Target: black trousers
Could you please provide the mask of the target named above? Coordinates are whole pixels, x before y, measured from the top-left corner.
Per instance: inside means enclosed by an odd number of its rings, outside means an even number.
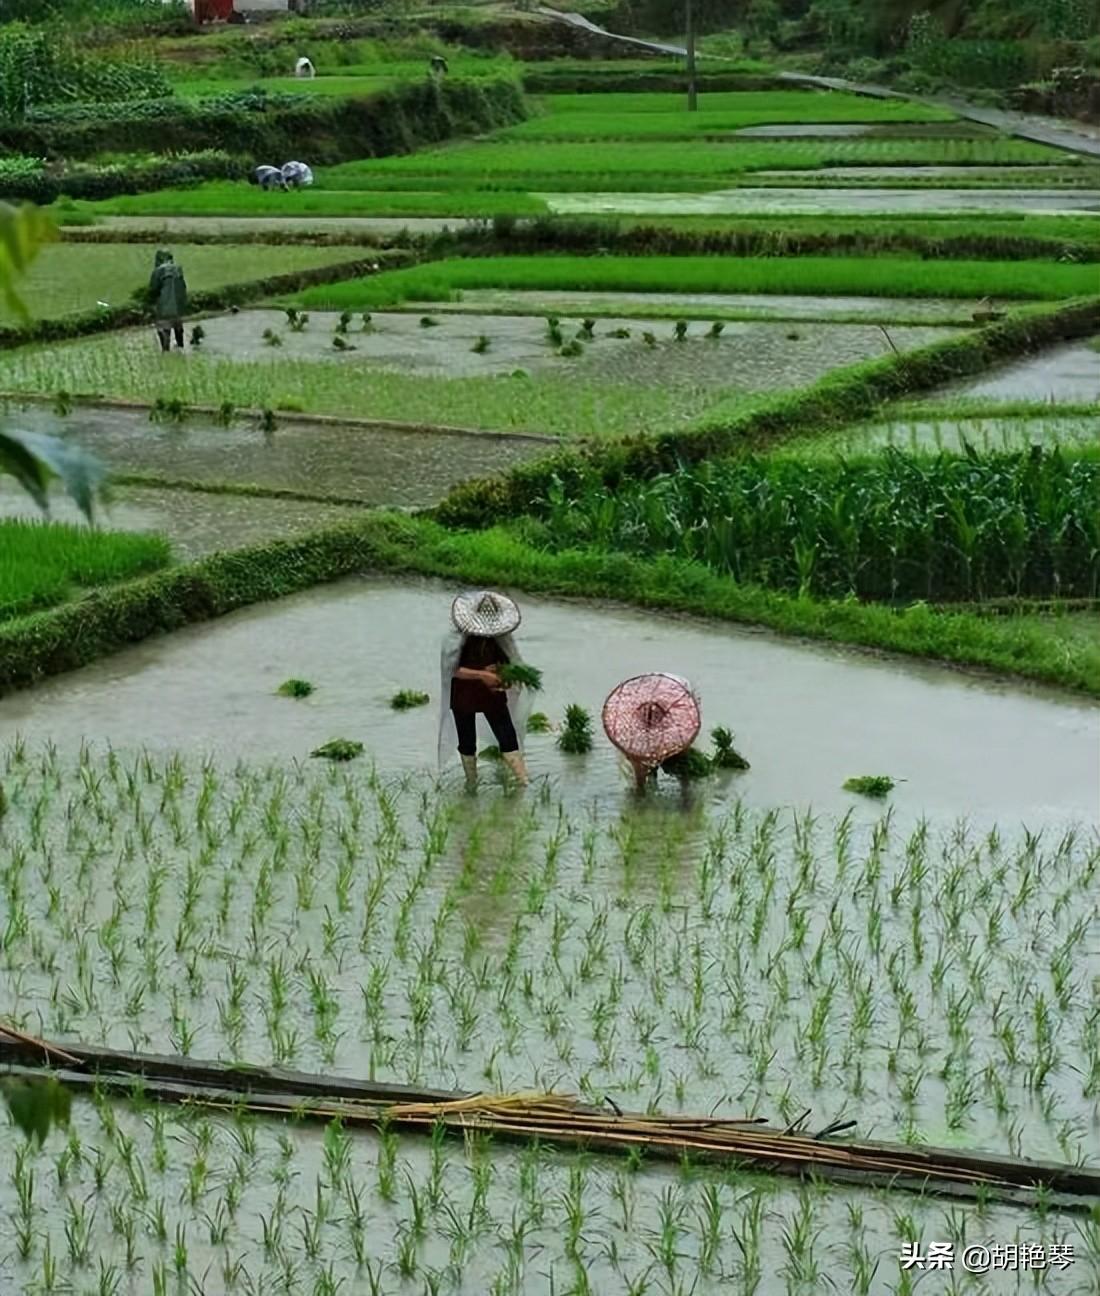
[[[173,334],[178,348],[184,347],[184,328],[182,322],[176,322],[170,328],[158,329],[157,331],[162,351],[169,352],[171,339]]]
[[[483,713],[490,727],[502,754],[509,754],[518,751],[519,745],[515,728],[506,706],[502,705],[499,709],[495,709]],[[477,713],[452,710],[458,736],[458,750],[461,756],[473,756],[477,754],[476,717]]]

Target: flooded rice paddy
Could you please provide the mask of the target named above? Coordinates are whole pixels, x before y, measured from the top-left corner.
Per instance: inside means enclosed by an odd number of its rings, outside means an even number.
[[[1062,403],[1100,403],[1100,353],[1093,342],[1072,343],[1050,348],[1039,354],[996,367],[980,377],[964,380],[936,390],[928,396],[927,400],[940,400],[946,397],[979,398],[989,400],[1050,402],[1053,406]]]
[[[630,307],[632,312],[677,312],[684,317],[701,308],[712,314],[749,314],[761,317],[774,316],[784,319],[826,320],[836,317],[867,316],[885,321],[900,320],[936,322],[949,320],[969,323],[971,314],[979,305],[976,299],[899,298],[838,295],[814,296],[768,294],[690,293],[484,289],[465,289],[461,300],[442,306],[431,303],[409,303],[406,309],[477,313],[486,309],[544,314],[548,311],[603,315]]]
[[[1038,212],[1050,214],[1100,215],[1100,190],[974,189],[926,188],[902,189],[742,187],[736,189],[696,193],[538,193],[554,214],[573,215],[621,214],[626,215],[715,215],[798,214],[821,215],[897,214],[926,215],[960,212]]]
[[[560,1089],[627,1108],[765,1116],[782,1127],[810,1108],[813,1127],[856,1118],[860,1134],[1092,1160],[1100,1083],[1100,1029],[1090,990],[1096,929],[1098,708],[673,618],[524,599],[523,646],[548,683],[539,703],[555,718],[568,700],[595,707],[619,677],[658,666],[688,673],[700,687],[707,723],[729,722],[753,768],[684,799],[669,787],[639,805],[604,743],[586,757],[561,757],[548,734],[528,742],[536,783],[523,794],[500,790],[490,772],[476,798],[434,774],[435,708],[397,715],[386,704],[396,687],[438,688],[437,643],[451,589],[347,581],[140,647],[0,704],[7,922],[0,981],[12,1017],[47,1036],[469,1089]],[[363,1137],[340,1129],[102,1102],[78,1102],[74,1128],[36,1154],[5,1140],[0,1192],[15,1239],[4,1271],[26,1291],[50,1268],[85,1286],[106,1265],[117,1293],[174,1290],[177,1271],[206,1293],[303,1292],[603,1293],[892,1291],[903,1239],[1075,1243],[1075,1267],[1037,1272],[1039,1290],[1086,1291],[1100,1261],[1100,1235],[1047,1211],[961,1210],[927,1199],[784,1184],[748,1175],[503,1149],[482,1138]],[[890,809],[839,792],[844,776],[875,770],[906,777]],[[349,767],[308,761],[309,747],[335,735],[362,738],[370,755]],[[273,695],[287,675],[311,678],[317,692],[301,702]]]
[[[334,348],[336,313],[312,311],[305,332],[288,331],[283,311],[252,310],[205,320],[202,349],[151,356],[148,332],[140,329],[123,331],[110,338],[73,342],[46,355],[14,361],[4,381],[44,387],[46,373],[64,372],[82,380],[81,392],[94,383],[127,384],[123,367],[131,364],[144,382],[154,364],[167,382],[186,372],[186,366],[236,363],[269,366],[276,377],[284,363],[303,360],[330,367],[389,370],[441,378],[511,377],[516,373],[565,373],[598,382],[692,389],[739,388],[753,392],[809,384],[833,369],[889,353],[891,347],[878,326],[812,322],[794,331],[781,322],[730,322],[719,339],[704,337],[710,325],[698,322],[683,343],[675,341],[670,318],[602,318],[593,340],[578,357],[563,357],[548,341],[546,320],[537,316],[439,312],[427,328],[416,313],[373,313],[370,332],[355,317],[346,335],[347,349]],[[916,325],[892,328],[891,337],[899,349],[915,348],[950,335],[941,327]],[[581,319],[561,319],[562,336],[569,341],[578,333]],[[275,332],[282,344],[271,346],[263,333]],[[481,336],[489,339],[486,351],[473,349]],[[130,390],[110,390],[103,394],[126,396]],[[110,371],[98,358],[109,353]],[[646,343],[645,332],[653,332],[654,345]],[[349,417],[363,413],[349,407]]]
[[[195,415],[180,425],[151,424],[145,410],[83,407],[61,420],[45,406],[27,406],[13,422],[28,429],[50,433],[78,443],[118,473],[141,473],[174,480],[250,485],[337,496],[373,506],[429,507],[463,479],[496,473],[546,454],[550,448],[544,440],[516,437],[402,431],[294,420],[293,415],[281,417],[274,432],[266,432],[252,419],[226,428]],[[297,506],[292,513],[324,520],[323,505]],[[212,505],[235,515],[238,500]]]
[[[701,692],[707,725],[731,726],[753,769],[720,785],[721,799],[742,798],[754,806],[795,805],[842,813],[862,804],[839,786],[851,775],[881,771],[903,780],[892,799],[895,812],[910,819],[925,812],[941,822],[964,814],[985,825],[1004,815],[1033,826],[1100,820],[1100,707],[982,681],[941,667],[885,661],[837,649],[793,643],[768,634],[648,613],[525,598],[524,652],[547,676],[539,707],[557,718],[573,700],[596,712],[617,681],[653,669],[686,674]],[[362,578],[340,582],[143,643],[111,658],[0,701],[0,742],[20,733],[74,750],[84,738],[130,750],[213,752],[221,759],[300,758],[335,734],[361,740],[385,769],[393,774],[434,769],[438,712],[438,650],[453,592],[438,584]],[[601,740],[591,758],[577,761],[559,754],[552,735],[529,740],[532,771],[579,803],[622,809],[627,786],[611,748]],[[405,687],[429,691],[437,705],[404,714],[390,710],[389,697]],[[299,705],[274,695],[278,684],[294,676],[313,681],[316,693]],[[587,642],[600,643],[599,655],[583,651]]]
[[[1032,445],[1096,446],[1100,441],[1100,415],[1093,416],[994,417],[990,416],[904,417],[852,427],[838,434],[810,435],[787,443],[787,448],[800,453],[815,452],[831,455],[839,452],[856,452],[889,445],[905,451],[959,450],[965,443],[983,451],[1013,450]]]

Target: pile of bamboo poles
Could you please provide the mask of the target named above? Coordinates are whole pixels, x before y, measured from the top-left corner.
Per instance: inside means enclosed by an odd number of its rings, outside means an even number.
[[[810,1112],[785,1129],[769,1128],[761,1118],[702,1117],[624,1112],[609,1099],[606,1109],[584,1103],[570,1095],[530,1091],[508,1095],[466,1094],[186,1058],[129,1053],[67,1042],[65,1048],[0,1026],[0,1065],[23,1078],[48,1069],[64,1084],[157,1101],[200,1106],[232,1113],[249,1112],[292,1119],[337,1120],[349,1127],[406,1129],[420,1132],[438,1125],[459,1136],[475,1130],[506,1141],[520,1141],[677,1161],[685,1158],[757,1171],[973,1198],[984,1196],[1030,1206],[1039,1190],[1058,1195],[1060,1208],[1086,1210],[1100,1194],[1100,1169],[1031,1161],[966,1150],[889,1144],[852,1139],[830,1141],[856,1122],[836,1122],[815,1134],[797,1132]]]

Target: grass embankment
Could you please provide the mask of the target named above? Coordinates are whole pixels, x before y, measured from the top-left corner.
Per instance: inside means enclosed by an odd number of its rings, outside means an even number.
[[[501,528],[471,534],[449,531],[425,519],[375,515],[330,531],[205,559],[56,610],[20,619],[0,628],[0,690],[9,691],[44,675],[72,669],[138,640],[365,569],[414,572],[480,585],[505,585],[532,593],[598,598],[764,626],[785,633],[993,670],[1100,696],[1100,643],[1083,635],[1049,633],[1040,619],[938,612],[921,603],[902,611],[852,601],[822,601],[739,584],[699,563],[668,557],[644,559],[592,549],[551,553],[535,549]]]
[[[30,266],[19,291],[33,318],[45,319],[94,310],[101,301],[113,306],[127,305],[135,290],[146,287],[153,262],[153,248],[147,244],[111,244],[90,248],[72,244],[55,244],[45,247]],[[191,291],[216,290],[230,285],[352,260],[362,256],[361,249],[345,247],[292,247],[278,250],[257,245],[231,246],[188,245],[165,237],[165,246],[170,247],[184,270]],[[0,324],[16,324],[21,318],[0,301]]]
[[[109,585],[165,567],[172,558],[167,540],[159,536],[95,530],[81,526],[0,518],[0,622],[61,603],[90,588]]]
[[[465,143],[410,154],[342,163],[318,172],[318,185],[331,189],[429,189],[436,191],[456,185],[478,190],[517,189],[540,192],[634,191],[659,192],[709,190],[761,170],[808,170],[838,166],[946,164],[972,166],[1066,164],[1066,154],[1025,140],[995,139],[801,140],[706,142],[625,141],[610,148],[594,148],[585,142],[498,140]]]
[[[464,289],[553,290],[685,293],[749,293],[847,295],[915,298],[919,297],[1033,299],[1056,300],[1092,291],[1097,283],[1097,266],[1032,262],[960,261],[935,262],[897,257],[816,257],[782,258],[646,257],[504,256],[448,260],[305,290],[294,298],[294,304],[317,309],[367,309],[398,305],[406,301],[456,301]]]
[[[613,93],[596,96],[581,94],[552,95],[543,100],[545,114],[502,132],[505,138],[533,140],[671,139],[733,132],[744,127],[775,124],[902,123],[944,122],[954,120],[952,113],[903,100],[874,100],[842,92],[776,91],[711,93],[701,97],[699,111],[687,112],[684,95]]]

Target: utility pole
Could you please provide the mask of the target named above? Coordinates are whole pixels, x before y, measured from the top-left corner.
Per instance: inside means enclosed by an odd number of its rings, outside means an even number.
[[[688,84],[688,111],[697,111],[697,101],[694,20],[693,15],[693,0],[685,0],[686,8],[686,53]]]

